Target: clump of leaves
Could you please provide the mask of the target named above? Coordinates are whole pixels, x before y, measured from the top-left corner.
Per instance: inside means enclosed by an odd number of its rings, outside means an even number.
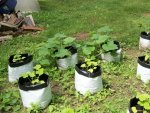
[[[97,69],[98,63],[98,62],[93,61],[90,59],[85,59],[85,61],[80,67],[88,72],[93,73],[93,71]]]
[[[149,113],[150,111],[150,95],[148,94],[137,94],[136,98],[140,99],[139,100],[137,104],[143,107],[144,108],[143,113]],[[135,106],[133,108],[132,106],[132,111],[135,113],[136,113],[140,110],[137,110]]]
[[[18,112],[21,108],[20,103],[19,99],[20,101],[20,97],[17,91],[12,91],[10,92],[6,92],[0,93],[0,111],[1,113],[6,112]]]
[[[13,62],[23,62],[23,60],[27,57],[23,57],[21,54],[17,54],[13,56]]]
[[[74,110],[75,109],[69,108],[65,108],[60,112],[63,113],[75,113]]]
[[[113,40],[112,42],[110,39],[111,38],[109,34],[110,34],[111,31],[112,33],[112,28],[111,30],[108,26],[104,26],[97,30],[97,32],[92,34],[93,35],[89,38],[90,39],[82,43],[83,46],[82,47],[83,54],[87,56],[87,57],[94,53],[95,55],[95,53],[97,54],[101,54],[101,53],[117,49],[118,48],[116,44],[115,45]]]
[[[39,60],[42,65],[49,65],[51,63],[49,59],[53,59],[66,57],[71,55],[71,53],[68,48],[65,47],[73,46],[74,45],[75,47],[79,47],[80,45],[76,43],[75,38],[66,36],[66,35],[58,33],[59,34],[57,34],[53,37],[48,39],[47,42],[44,43],[43,46],[40,47],[39,52]]]
[[[40,108],[38,103],[36,104],[31,104],[31,108],[29,108],[27,109],[27,113],[42,113],[42,110]]]
[[[40,76],[44,74],[44,69],[40,66],[42,65],[37,65],[33,68],[35,69],[31,72],[23,73],[22,76],[24,78],[30,79],[28,80],[30,81],[32,85],[41,84],[46,83],[42,80],[39,80]]]

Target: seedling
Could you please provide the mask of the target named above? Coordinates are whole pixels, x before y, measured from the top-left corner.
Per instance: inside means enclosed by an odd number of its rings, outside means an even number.
[[[23,61],[26,57],[21,56],[23,55],[17,54],[15,56],[14,54],[13,61],[14,62],[23,62]]]
[[[81,44],[83,44],[82,49],[84,55],[89,56],[92,54],[96,54],[95,53],[99,55],[103,53],[104,52],[112,51],[117,49],[118,48],[116,44],[115,45],[114,41],[111,40],[109,34],[112,30],[113,29],[111,29],[107,26],[103,26],[105,27],[100,27],[102,28],[98,29],[96,33],[93,33],[89,40],[86,41]]]
[[[81,66],[81,68],[87,71],[88,72],[93,73],[95,69],[96,71],[98,64],[98,62],[93,61],[90,59],[85,59],[85,61]]]
[[[37,65],[33,68],[35,69],[31,72],[29,72],[22,74],[22,77],[25,78],[29,79],[32,85],[41,84],[46,83],[42,80],[39,80],[40,76],[44,74],[44,69],[40,66],[42,65]]]
[[[150,95],[146,94],[137,94],[136,98],[140,99],[139,100],[137,104],[143,107],[144,108],[143,113],[149,113],[150,111]],[[134,105],[132,108],[131,108],[134,113],[137,113],[139,110],[138,111]]]

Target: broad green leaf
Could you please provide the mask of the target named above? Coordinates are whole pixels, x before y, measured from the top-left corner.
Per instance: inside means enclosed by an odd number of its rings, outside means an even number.
[[[50,65],[50,60],[46,59],[42,59],[44,60],[40,60],[40,64],[45,65]]]
[[[37,64],[34,68],[34,69],[39,70],[41,67],[41,65]]]
[[[44,84],[45,82],[42,80],[40,80],[40,84]]]
[[[93,73],[93,69],[88,69],[88,72]]]
[[[91,59],[85,58],[85,62],[87,62],[91,61]]]
[[[38,52],[39,56],[45,56],[50,55],[50,52],[48,48],[42,48],[44,47],[40,48]]]
[[[87,62],[86,62],[89,68],[92,64],[92,63],[93,62],[89,61]]]
[[[96,66],[99,64],[96,62],[92,62],[93,65]]]
[[[15,107],[14,105],[13,111],[16,112],[20,110],[21,108],[21,106],[20,105],[16,105]]]
[[[98,39],[97,39],[95,43],[97,44],[101,44],[108,40],[110,37],[106,35],[100,35]]]
[[[86,64],[82,64],[81,67],[84,68],[86,67]]]
[[[92,68],[95,69],[97,69],[97,67]]]
[[[63,113],[75,113],[73,109],[69,108],[65,108],[60,112]]]
[[[103,43],[110,38],[108,35],[105,35],[93,34],[94,35],[90,38],[93,40],[97,43],[101,44],[102,43]]]
[[[69,37],[68,37],[64,39],[64,44],[72,44],[70,43],[74,42],[75,38]]]
[[[63,58],[65,56],[70,56],[71,55],[70,51],[66,50],[68,49],[60,48],[62,49],[58,50],[58,52],[56,52],[54,56],[59,58]]]
[[[24,73],[21,75],[23,78],[27,78],[28,77],[30,72],[26,72],[28,73]]]
[[[39,68],[36,72],[36,74],[41,75],[44,73],[44,69],[42,67],[40,70]]]
[[[150,110],[150,103],[146,102],[144,103],[144,107],[146,110]]]
[[[76,48],[78,48],[82,46],[79,44],[75,44]]]
[[[132,107],[131,110],[132,108],[133,113],[137,113],[137,111],[136,107]]]
[[[59,39],[55,38],[49,38],[46,44],[45,43],[45,47],[49,48],[53,48],[56,47],[61,44],[61,41]]]
[[[116,44],[115,45],[113,41],[110,41],[108,42],[107,43],[102,45],[102,47],[106,52],[112,50],[114,50],[118,48]]]
[[[29,75],[31,78],[35,77],[35,72],[34,71],[29,74]]]
[[[83,48],[82,46],[83,53],[86,55],[90,55],[95,49],[95,47],[90,47],[84,46]]]

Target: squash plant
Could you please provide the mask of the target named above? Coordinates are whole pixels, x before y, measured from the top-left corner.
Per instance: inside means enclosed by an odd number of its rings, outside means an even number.
[[[111,38],[110,35],[109,35],[112,30],[113,29],[111,29],[107,26],[105,26],[97,30],[97,32],[92,34],[92,35],[89,40],[86,41],[82,43],[83,47],[82,45],[82,50],[84,55],[89,56],[94,53],[98,55],[103,54],[101,53],[109,51],[113,50],[116,50],[118,48],[116,44],[113,43],[115,42],[110,39]]]
[[[41,84],[45,83],[44,80],[39,80],[40,76],[44,74],[44,69],[40,66],[42,65],[37,65],[33,68],[35,69],[31,72],[23,73],[22,76],[24,78],[30,79],[29,80],[32,85]]]
[[[71,55],[71,53],[67,47],[71,46],[80,47],[80,45],[76,43],[75,38],[66,36],[66,35],[58,33],[59,34],[54,35],[54,37],[50,38],[48,38],[47,42],[43,43],[43,44],[40,48],[38,54],[39,52],[39,60],[42,65],[50,65],[51,61],[50,63],[50,60],[53,61],[57,59],[58,58],[62,58],[67,57]]]
[[[150,95],[146,94],[137,94],[136,98],[140,99],[139,100],[137,104],[143,107],[144,109],[143,108],[143,113],[149,113],[150,111]],[[132,109],[133,113],[137,113],[138,111],[134,105],[131,109]]]

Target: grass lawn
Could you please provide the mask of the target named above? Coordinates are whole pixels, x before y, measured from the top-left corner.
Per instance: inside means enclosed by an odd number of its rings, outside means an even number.
[[[53,66],[46,67],[46,69],[49,73],[51,82],[53,97],[51,104],[44,110],[40,111],[43,113],[72,113],[70,112],[62,112],[69,108],[74,109],[78,113],[126,113],[128,106],[129,100],[136,95],[136,92],[145,92],[150,94],[150,84],[144,85],[136,76],[137,62],[137,58],[139,55],[143,55],[143,52],[138,50],[139,38],[140,32],[147,29],[143,27],[144,23],[143,18],[150,19],[150,0],[39,0],[41,7],[41,11],[37,13],[32,14],[38,26],[41,26],[47,29],[41,32],[33,33],[21,36],[15,37],[11,40],[6,41],[0,44],[0,100],[0,108],[4,105],[5,112],[0,110],[1,113],[27,113],[27,109],[22,106],[22,102],[19,93],[17,84],[13,84],[8,82],[8,74],[7,69],[8,63],[8,59],[10,55],[20,53],[29,53],[34,55],[34,62],[37,63],[38,56],[37,52],[38,48],[38,44],[45,41],[49,38],[53,37],[54,34],[59,33],[65,33],[66,35],[73,36],[80,33],[89,33],[96,30],[101,27],[106,25],[113,29],[113,33],[111,35],[114,40],[118,40],[121,44],[122,49],[123,53],[123,61],[120,63],[111,63],[105,62],[101,64],[103,71],[102,77],[104,81],[104,91],[91,95],[83,96],[79,94],[75,91],[74,84],[74,69],[70,69],[65,71],[60,71],[55,68],[55,72],[51,71],[53,68]],[[2,103],[2,97],[6,101]]]

